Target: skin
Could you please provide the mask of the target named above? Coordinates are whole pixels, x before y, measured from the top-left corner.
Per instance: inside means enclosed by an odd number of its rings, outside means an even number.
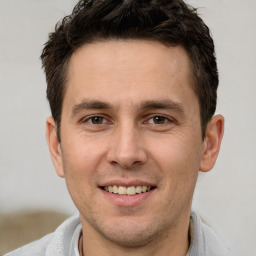
[[[212,168],[217,158],[223,133],[224,120],[221,115],[214,116],[207,125],[206,136],[202,140],[200,122],[200,113],[198,99],[193,90],[191,61],[183,47],[168,47],[156,42],[138,40],[122,41],[113,40],[84,45],[72,55],[68,68],[67,89],[64,96],[61,125],[61,145],[56,137],[56,125],[52,117],[47,118],[47,139],[52,160],[58,175],[65,178],[71,197],[79,210],[83,231],[83,245],[84,255],[161,255],[172,255],[179,256],[186,255],[189,245],[189,220],[192,198],[199,170],[205,172]],[[129,201],[130,196],[119,196],[122,202],[110,198],[100,187],[112,183],[137,184],[152,184],[155,188],[146,197],[136,203]]]

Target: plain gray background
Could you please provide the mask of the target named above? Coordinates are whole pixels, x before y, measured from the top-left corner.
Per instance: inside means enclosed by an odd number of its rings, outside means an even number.
[[[39,58],[43,45],[47,38],[48,33],[53,30],[55,23],[72,10],[75,0],[0,0],[0,100],[1,104],[0,113],[1,123],[0,132],[0,211],[5,212],[27,209],[57,209],[71,214],[76,211],[65,187],[65,181],[56,175],[49,156],[45,136],[45,119],[50,114],[45,95],[46,85]],[[255,77],[256,69],[256,0],[193,0],[188,2],[199,8],[199,12],[212,31],[216,46],[220,77],[219,95],[217,112],[223,114],[226,120],[225,133],[221,152],[215,168],[209,173],[200,177],[195,194],[194,206],[225,242],[242,255],[256,255],[255,243],[256,231],[256,101],[256,81]]]

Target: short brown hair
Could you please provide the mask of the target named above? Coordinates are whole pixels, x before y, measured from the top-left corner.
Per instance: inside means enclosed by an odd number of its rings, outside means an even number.
[[[46,43],[41,56],[44,70],[46,75],[47,87],[47,96],[53,117],[57,125],[57,134],[60,141],[60,126],[61,120],[62,104],[65,92],[67,69],[69,60],[73,52],[81,46],[85,44],[101,40],[116,39],[142,39],[158,41],[166,45],[173,46],[180,45],[184,47],[189,55],[193,65],[193,71],[195,83],[194,89],[199,101],[202,133],[204,138],[207,123],[215,113],[217,96],[218,78],[218,74],[213,41],[208,28],[203,21],[197,14],[197,10],[186,4],[181,0],[91,0],[81,0],[75,7],[71,15],[64,18],[61,22],[56,25],[54,32],[49,35],[49,39]]]

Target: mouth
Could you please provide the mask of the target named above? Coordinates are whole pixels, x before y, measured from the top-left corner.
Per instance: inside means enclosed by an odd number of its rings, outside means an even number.
[[[127,186],[129,187],[114,185],[110,185],[112,186],[108,186],[100,187],[100,188],[107,192],[114,194],[120,195],[123,196],[133,196],[137,194],[140,194],[148,192],[155,189],[157,187],[153,186],[139,186],[141,185],[135,186]]]

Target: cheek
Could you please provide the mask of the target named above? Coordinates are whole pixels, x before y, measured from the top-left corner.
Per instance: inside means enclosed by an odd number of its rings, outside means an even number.
[[[91,138],[82,134],[83,133],[79,133],[72,135],[68,136],[66,140],[64,141],[63,142],[63,147],[65,155],[65,162],[75,167],[71,169],[77,169],[77,171],[83,171],[83,172],[92,170],[93,168],[95,171],[95,166],[98,162],[99,164],[99,160],[104,154],[104,150],[102,140],[94,138]]]
[[[91,192],[95,186],[95,182],[93,180],[94,175],[97,171],[99,167],[101,156],[102,158],[102,147],[101,147],[95,143],[89,143],[89,140],[85,141],[82,136],[68,136],[70,137],[65,137],[66,139],[62,141],[62,158],[65,177],[68,188],[71,194],[78,193],[76,194],[83,193],[87,194]]]
[[[68,150],[67,156],[63,151],[63,166],[65,175],[65,179],[68,190],[71,197],[77,208],[80,209],[85,208],[87,212],[90,208],[91,201],[93,200],[93,196],[95,189],[95,184],[93,181],[94,166],[88,157],[82,152],[77,148],[79,150]]]
[[[170,136],[170,137],[158,142],[158,147],[155,146],[156,142],[153,141],[151,145],[151,149],[150,153],[153,160],[158,166],[159,170],[161,170],[163,176],[168,177],[168,182],[178,184],[182,182],[189,182],[189,180],[194,179],[198,172],[199,168],[201,152],[200,147],[196,140],[192,140],[188,138],[180,138],[176,136]]]

